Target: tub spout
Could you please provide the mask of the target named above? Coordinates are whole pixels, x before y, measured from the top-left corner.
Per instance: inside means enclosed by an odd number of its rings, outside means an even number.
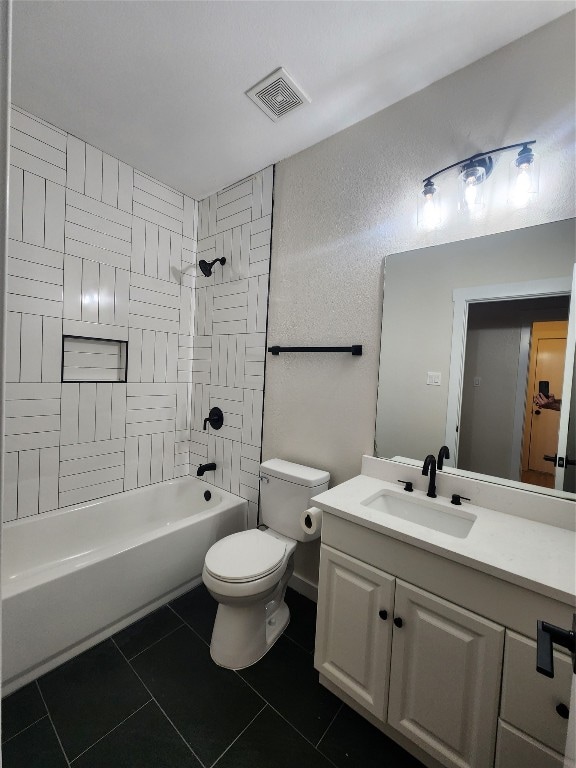
[[[212,462],[212,463],[203,464],[198,466],[197,471],[197,476],[201,477],[202,476],[203,476],[206,471],[212,471],[216,469],[216,463]]]

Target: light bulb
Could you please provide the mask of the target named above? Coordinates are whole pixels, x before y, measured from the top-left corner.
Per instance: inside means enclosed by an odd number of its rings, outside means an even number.
[[[427,181],[422,192],[418,198],[418,223],[421,228],[425,230],[431,230],[440,226],[441,222],[441,212],[440,199],[436,188],[431,181]]]
[[[466,179],[466,184],[464,194],[465,200],[468,207],[471,212],[476,205],[477,195],[477,188],[475,182],[473,178]]]
[[[538,157],[525,145],[519,153],[518,157],[510,163],[509,191],[508,200],[510,205],[517,209],[526,207],[534,201],[537,195],[538,189],[539,164]]]
[[[470,165],[464,167],[459,177],[459,208],[461,212],[473,217],[478,217],[483,213],[484,205],[484,188],[483,183],[486,177],[485,169],[481,166],[477,165]]]

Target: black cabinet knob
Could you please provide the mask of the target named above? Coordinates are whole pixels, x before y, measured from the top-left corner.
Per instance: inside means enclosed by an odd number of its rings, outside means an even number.
[[[399,628],[400,628],[403,626],[403,622],[402,618],[398,617],[395,617],[393,621],[394,621],[394,625]]]
[[[379,616],[382,620],[386,620],[388,618],[388,614],[387,610],[380,610],[379,612]]]
[[[563,703],[559,703],[556,707],[556,711],[558,715],[564,719],[568,719],[569,717],[569,709],[567,705]]]

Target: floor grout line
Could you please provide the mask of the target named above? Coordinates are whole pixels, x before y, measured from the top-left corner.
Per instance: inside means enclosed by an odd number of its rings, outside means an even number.
[[[33,722],[23,728],[12,736],[6,739],[2,742],[2,746],[3,746],[32,727],[38,723],[42,720],[48,717],[48,712]]]
[[[305,652],[310,656],[314,654],[314,650],[311,650],[307,648],[297,641],[293,639],[289,634],[283,633],[283,636],[291,642],[300,649]]]
[[[67,765],[70,768],[70,762],[67,755],[57,730],[55,726],[46,701],[42,692],[37,678],[35,681],[37,689],[41,698],[46,709],[47,715],[49,719],[58,742]]]
[[[207,642],[192,625],[171,606],[169,606],[176,616],[182,621],[184,625],[192,631],[206,646],[210,647],[210,642]]]
[[[266,708],[269,704],[265,701],[264,705],[228,746],[216,760],[212,764],[209,768],[213,768],[238,740]]]
[[[74,763],[78,759],[105,738],[115,731],[132,717],[140,711],[146,706],[151,703],[152,699],[149,699],[137,709],[129,715],[107,732],[100,737],[88,747],[71,760],[70,759],[70,764]]]
[[[143,653],[144,653],[152,648],[156,645],[164,640],[170,636],[183,626],[181,623],[180,625],[172,629],[160,638],[156,640],[133,656],[129,657],[123,654],[128,662],[139,657]],[[120,650],[116,642],[115,643],[119,650]]]
[[[329,724],[323,733],[316,745],[316,749],[317,749],[330,728],[341,711],[343,707],[343,703],[341,703]]]
[[[315,748],[315,744],[307,737],[279,711],[253,686],[246,680],[242,678],[238,671],[235,672],[245,684],[249,686],[253,692],[257,695],[280,717],[310,745]]]
[[[132,665],[128,659],[124,655],[116,643],[113,637],[111,639],[115,646],[125,659],[132,670],[160,710],[164,716],[192,754],[203,768],[207,768],[203,762],[199,757],[168,715],[155,697],[152,692]]]

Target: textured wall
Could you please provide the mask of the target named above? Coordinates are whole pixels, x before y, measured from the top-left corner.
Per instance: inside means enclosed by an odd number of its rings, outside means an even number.
[[[335,344],[364,343],[364,357],[286,355],[268,362],[266,383],[263,458],[277,456],[330,470],[333,485],[359,473],[361,454],[373,451],[382,295],[382,258],[389,254],[574,216],[574,16],[566,16],[360,123],[276,165],[269,329],[270,344]],[[416,230],[416,198],[424,175],[475,152],[531,138],[537,139],[542,161],[540,207],[512,215],[504,208],[501,191],[494,195],[486,219],[473,224],[452,219],[441,230],[427,235]],[[308,545],[305,554],[300,552],[297,571],[313,582],[317,577],[315,548]],[[500,166],[506,177],[506,160]]]
[[[2,513],[4,521],[39,513],[189,474],[192,425],[194,429],[193,460],[215,458],[220,467],[215,483],[256,502],[252,465],[240,466],[259,457],[264,342],[271,198],[271,170],[260,172],[201,204],[200,228],[204,239],[215,220],[216,246],[230,257],[223,277],[196,279],[198,203],[55,127],[16,108],[12,109],[8,280],[7,295],[6,479]],[[61,383],[62,334],[128,341],[127,383],[114,383],[109,371],[107,382]],[[196,432],[211,399],[228,396],[234,404],[226,408],[230,443],[208,442],[206,433]],[[69,362],[82,368],[75,378],[102,378],[109,358],[104,348],[78,345]],[[238,389],[216,392],[198,382],[229,383],[218,367],[224,359]],[[242,365],[223,353],[230,347],[243,350]],[[89,366],[100,374],[90,377]]]

